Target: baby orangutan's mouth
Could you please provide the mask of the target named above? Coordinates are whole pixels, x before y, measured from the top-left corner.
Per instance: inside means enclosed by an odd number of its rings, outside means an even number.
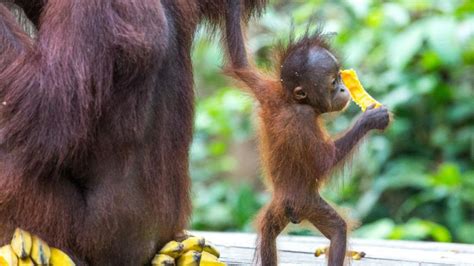
[[[345,109],[349,106],[350,101],[350,97],[346,99],[341,99],[341,100],[334,103],[331,110],[332,112],[336,112],[341,111]]]

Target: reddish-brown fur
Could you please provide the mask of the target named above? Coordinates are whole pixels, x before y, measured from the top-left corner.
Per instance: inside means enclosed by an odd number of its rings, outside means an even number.
[[[332,108],[338,98],[328,98],[325,84],[326,74],[317,72],[313,74],[314,67],[320,67],[325,72],[325,65],[332,57],[328,56],[320,61],[311,61],[310,54],[319,53],[315,58],[321,58],[330,50],[321,33],[317,32],[313,35],[309,34],[280,51],[280,61],[277,68],[280,72],[274,78],[263,74],[247,63],[245,49],[241,49],[241,53],[230,59],[230,65],[225,71],[246,86],[259,102],[259,124],[260,146],[263,168],[273,192],[272,200],[260,213],[257,219],[259,238],[257,253],[257,262],[266,266],[277,265],[275,239],[289,222],[298,223],[304,219],[308,220],[324,235],[331,240],[328,258],[329,266],[343,265],[346,249],[347,225],[343,218],[319,196],[318,190],[335,167],[341,164],[360,139],[371,129],[383,129],[388,125],[389,119],[386,108],[368,110],[344,136],[336,140],[331,139],[324,128],[320,114],[342,109],[347,100],[336,109]],[[293,94],[286,87],[292,90],[302,86],[306,87],[308,94],[299,99],[295,99]],[[306,75],[313,82],[305,84],[300,77]],[[339,84],[337,89],[344,93],[345,87]],[[296,55],[297,59],[292,62],[289,58]],[[310,99],[310,93],[317,96]],[[336,75],[340,72],[337,64]],[[341,83],[339,76],[335,81]],[[237,60],[236,58],[245,58],[245,60]]]
[[[328,175],[334,164],[336,149],[333,142],[327,135],[320,122],[320,118],[316,116],[309,106],[294,106],[286,100],[279,82],[257,78],[261,84],[252,83],[253,89],[258,92],[256,97],[259,101],[259,131],[262,162],[264,171],[270,182],[273,192],[272,201],[260,213],[257,221],[260,238],[258,250],[258,259],[262,265],[276,265],[276,252],[275,239],[289,222],[299,223],[303,219],[307,219],[311,222],[325,235],[336,243],[338,251],[330,250],[339,257],[345,253],[346,229],[345,221],[328,205],[319,196],[317,192],[320,185]],[[239,78],[252,78],[249,72],[238,71]]]
[[[199,22],[206,21],[212,26],[234,28],[226,23],[240,23],[264,7],[266,0],[246,0],[240,2],[244,12],[240,16],[240,4],[235,11],[231,5],[237,1],[217,0],[11,0],[23,9],[38,31],[34,39],[22,30],[6,7],[0,3],[0,104],[0,141],[0,244],[7,244],[16,226],[38,235],[51,245],[63,249],[72,256],[78,265],[142,265],[149,262],[162,245],[172,239],[185,228],[191,210],[189,194],[188,151],[191,142],[194,98],[190,52],[195,30]],[[230,53],[235,44],[230,39],[224,42]],[[235,12],[239,15],[238,20],[228,18]]]

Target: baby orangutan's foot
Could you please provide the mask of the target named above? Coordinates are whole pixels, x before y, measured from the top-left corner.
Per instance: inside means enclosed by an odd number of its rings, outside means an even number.
[[[30,265],[47,265],[74,266],[75,264],[69,256],[60,250],[55,248],[50,247],[42,240],[39,237],[17,228],[14,233],[11,243],[0,248],[0,265],[3,266]]]
[[[225,266],[226,264],[219,261],[220,253],[210,242],[201,237],[189,236],[185,236],[181,242],[175,241],[171,241],[166,244],[153,259],[152,264],[154,266],[171,266],[175,265],[190,266],[196,266],[200,265],[205,266]]]
[[[350,251],[346,251],[346,256],[349,257],[350,257],[355,260],[359,260],[364,257],[366,256],[365,252]],[[328,247],[323,247],[321,248],[317,248],[315,252],[315,256],[318,257],[324,254],[327,254],[329,249]]]

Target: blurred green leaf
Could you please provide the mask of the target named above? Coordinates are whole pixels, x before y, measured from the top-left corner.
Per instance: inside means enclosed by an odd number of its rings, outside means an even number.
[[[458,236],[461,241],[467,243],[474,243],[474,223],[472,222],[470,223],[466,223],[462,225],[461,226],[458,231]]]
[[[359,237],[371,239],[381,239],[389,237],[390,235],[393,231],[395,227],[395,224],[391,219],[385,218],[369,224],[364,225],[356,230],[354,233],[354,236]]]
[[[441,166],[436,174],[432,176],[432,181],[435,186],[441,186],[452,187],[461,185],[461,173],[457,165],[449,163],[446,163]]]
[[[389,64],[393,67],[399,68],[403,68],[410,62],[421,47],[423,42],[423,33],[424,29],[418,25],[415,24],[400,33],[391,40],[389,44],[388,51],[387,55],[391,57],[388,58]]]
[[[423,26],[422,26],[426,32],[429,45],[437,54],[443,62],[449,65],[455,65],[460,62],[461,50],[460,42],[456,35],[456,25],[455,21],[451,18],[447,17],[434,17],[424,21]]]
[[[411,219],[405,224],[401,225],[397,225],[391,233],[389,237],[391,239],[419,240],[430,239],[441,242],[451,242],[451,235],[448,230],[444,227],[438,224],[428,221],[417,219]]]

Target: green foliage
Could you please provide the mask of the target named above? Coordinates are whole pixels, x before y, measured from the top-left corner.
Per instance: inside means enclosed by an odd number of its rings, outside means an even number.
[[[374,238],[399,239],[411,240],[428,239],[440,242],[450,242],[452,239],[450,232],[443,226],[426,220],[422,220],[414,218],[409,220],[405,224],[396,225],[390,218],[383,218],[371,224],[368,224],[356,231],[355,236],[357,237]]]
[[[191,156],[193,171],[193,179],[197,181],[204,181],[211,180],[223,173],[228,172],[235,168],[236,164],[232,157],[228,153],[229,143],[249,136],[251,128],[251,123],[249,117],[252,107],[252,103],[249,98],[234,90],[224,88],[214,93],[212,96],[198,102],[195,120],[194,140],[191,149]]]
[[[251,133],[251,120],[249,116],[252,108],[252,100],[236,90],[228,88],[222,88],[209,97],[198,102],[195,123],[195,131],[193,144],[191,150],[191,160],[193,183],[194,213],[192,221],[192,228],[199,229],[226,230],[231,229],[251,229],[250,224],[255,213],[261,206],[264,200],[249,184],[235,184],[229,182],[231,177],[230,172],[237,167],[236,162],[229,153],[230,143],[248,138]]]
[[[331,40],[345,68],[355,68],[367,90],[393,112],[395,119],[389,130],[382,134],[372,134],[356,152],[353,161],[323,192],[324,197],[351,210],[350,216],[360,220],[363,226],[354,233],[359,237],[467,242],[474,244],[474,4],[470,0],[380,1],[367,0],[353,1],[348,0],[332,1],[327,0],[293,1],[274,0],[262,18],[251,25],[249,35],[250,49],[261,68],[268,67],[272,47],[279,40],[287,38],[291,31],[290,23],[294,21],[296,35],[303,33],[312,17],[324,22],[326,32],[338,32]],[[197,108],[195,135],[191,156],[191,172],[194,182],[195,209],[192,226],[197,229],[220,230],[251,230],[251,222],[256,212],[268,198],[268,193],[262,191],[259,180],[254,176],[235,176],[240,163],[231,152],[231,148],[255,137],[251,118],[252,102],[239,91],[224,87],[226,82],[220,73],[222,50],[217,41],[199,37],[195,46],[194,58],[199,100]],[[335,133],[343,131],[360,111],[353,104],[342,116],[330,117],[329,130]]]

